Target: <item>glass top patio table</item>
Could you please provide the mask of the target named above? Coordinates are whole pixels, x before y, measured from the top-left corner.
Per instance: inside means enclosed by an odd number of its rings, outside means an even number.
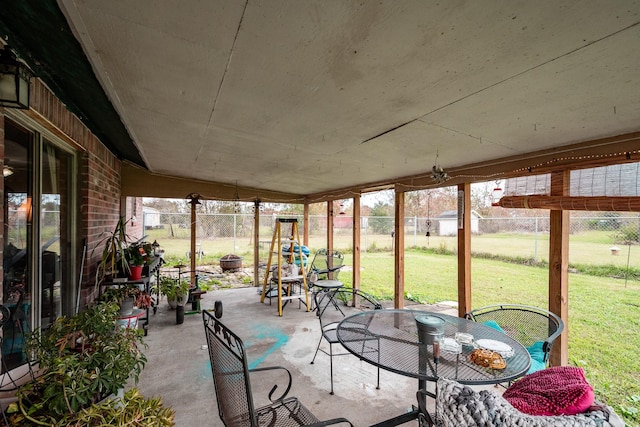
[[[337,326],[337,338],[347,350],[362,360],[386,370],[405,376],[417,378],[421,381],[435,381],[439,378],[452,379],[464,384],[493,384],[507,382],[521,377],[528,371],[531,361],[528,351],[519,343],[500,331],[483,324],[444,314],[425,311],[402,309],[390,309],[361,312],[346,318]],[[444,338],[454,339],[457,332],[471,334],[476,342],[481,339],[498,341],[513,348],[513,356],[504,358],[507,367],[501,370],[482,367],[470,361],[469,357],[474,348],[466,345],[462,346],[460,353],[441,351],[438,364],[434,363],[433,345],[419,343],[416,319],[420,315],[429,315],[438,317],[444,320]],[[379,340],[379,352],[371,351],[371,340]]]

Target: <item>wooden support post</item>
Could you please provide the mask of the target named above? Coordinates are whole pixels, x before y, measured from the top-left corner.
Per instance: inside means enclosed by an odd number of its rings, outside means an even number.
[[[309,204],[306,200],[303,206],[303,245],[308,247],[309,245]]]
[[[196,252],[196,240],[197,222],[196,207],[200,204],[199,199],[199,194],[193,193],[189,195],[190,199],[191,209],[191,229],[190,252],[190,282],[192,286],[195,286],[196,278],[195,280],[196,272],[196,259],[198,254]]]
[[[465,313],[471,310],[471,196],[470,183],[464,183],[458,185],[458,264],[458,316],[463,317]]]
[[[360,257],[361,221],[361,205],[360,207],[361,199],[359,193],[353,197],[353,217],[352,221],[353,234],[352,239],[353,255],[352,266],[353,264],[352,279],[352,286],[355,290],[360,288],[360,269],[361,261]]]
[[[394,245],[395,249],[394,254],[394,308],[399,309],[404,308],[404,206],[405,196],[404,192],[396,190],[395,195],[395,206],[394,241]]]
[[[564,332],[555,340],[550,357],[550,366],[562,366],[568,364],[568,264],[570,212],[565,210],[550,210],[549,270],[549,310],[561,317],[565,325]],[[551,196],[569,196],[570,172],[565,171],[551,173]]]
[[[327,250],[332,252],[333,248],[333,241],[334,215],[333,201],[331,200],[327,202]]]
[[[261,201],[259,199],[254,201],[254,225],[253,229],[254,255],[254,272],[253,276],[254,286],[259,287],[259,263],[260,259],[259,252],[260,243],[259,239],[260,233],[260,205]]]

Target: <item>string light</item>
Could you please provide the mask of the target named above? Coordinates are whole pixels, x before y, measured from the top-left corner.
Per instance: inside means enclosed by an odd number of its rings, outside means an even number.
[[[524,171],[528,174],[533,173],[535,169],[546,167],[554,164],[573,161],[588,161],[606,158],[619,157],[624,157],[627,161],[640,152],[640,150],[627,151],[605,154],[599,154],[576,156],[566,156],[554,158],[545,162],[541,162],[528,166],[524,166],[510,171],[498,172],[490,174],[457,174],[454,172],[450,174],[446,172],[438,164],[434,165],[429,175],[422,175],[414,176],[411,180],[418,180],[427,177],[434,179],[434,184],[424,184],[416,185],[400,183],[395,185],[407,191],[434,188],[447,181],[453,179],[469,179],[477,182],[494,180],[523,173]],[[335,200],[352,198],[363,193],[365,191],[347,190],[341,193],[315,197],[311,198],[305,196],[286,198],[266,197],[262,194],[258,193],[257,195],[243,198],[239,197],[236,183],[236,190],[233,201],[237,203],[242,202],[253,202],[259,198],[262,203],[317,203]],[[382,184],[375,189],[378,190],[387,190],[393,187],[395,184]],[[200,195],[202,199],[223,200],[215,196]],[[439,178],[445,179],[440,182],[434,178],[434,171]],[[436,164],[438,158],[438,154],[436,154]]]

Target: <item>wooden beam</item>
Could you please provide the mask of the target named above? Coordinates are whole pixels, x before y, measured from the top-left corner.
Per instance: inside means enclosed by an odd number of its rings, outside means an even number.
[[[352,265],[353,265],[352,277],[353,289],[360,289],[360,280],[361,254],[360,250],[361,228],[361,198],[359,194],[353,197],[353,221],[352,225],[353,231],[352,241],[353,253]]]
[[[550,357],[550,366],[562,366],[568,364],[568,274],[569,242],[570,212],[566,210],[552,209],[550,213],[549,270],[549,281],[548,298],[549,310],[561,317],[565,325],[565,329],[561,335],[554,343]],[[551,196],[565,196],[569,195],[570,175],[569,171],[551,173]]]
[[[445,166],[449,179],[444,183],[435,182],[430,168],[421,173],[392,179],[366,183],[358,186],[336,189],[326,192],[307,195],[311,203],[345,197],[355,192],[367,192],[385,190],[393,187],[397,190],[410,191],[477,182],[546,173],[563,169],[572,170],[635,162],[640,161],[640,131],[580,142],[563,146],[505,157],[477,163]]]
[[[506,208],[540,209],[561,210],[594,211],[619,211],[636,212],[640,211],[640,197],[611,197],[607,196],[587,197],[572,197],[568,195],[556,195],[504,196],[499,202],[499,206]]]
[[[449,177],[445,185],[455,185],[467,182],[481,182],[490,180],[547,173],[560,170],[573,170],[628,163],[640,161],[640,132],[630,133],[532,152],[471,164],[447,167],[445,169]],[[423,188],[432,188],[444,186],[435,182],[431,176],[431,170],[424,173],[408,177],[399,178],[395,180],[397,186],[407,191],[413,191]]]
[[[231,183],[215,182],[157,174],[127,162],[123,162],[121,174],[121,192],[123,196],[173,198],[184,198],[186,194],[197,192],[206,200],[233,200],[237,190],[241,202],[260,199],[264,202],[293,203],[316,203],[352,197],[363,192],[377,191],[393,188],[404,191],[410,191],[462,184],[466,182],[481,182],[489,180],[546,173],[563,169],[572,170],[640,161],[640,131],[542,150],[471,164],[453,165],[445,168],[449,178],[445,183],[439,183],[433,180],[430,169],[426,169],[423,173],[366,183],[351,187],[334,189],[325,192],[306,195],[293,194],[247,187],[237,187]]]
[[[200,200],[221,200],[232,201],[236,199],[236,195],[243,202],[251,202],[257,200],[264,202],[285,203],[304,203],[305,199],[302,195],[265,190],[248,187],[235,186],[235,184],[231,184],[176,177],[152,173],[140,167],[123,162],[121,169],[121,192],[123,196],[142,197],[175,198],[186,198],[188,194],[195,193],[200,194]]]
[[[466,313],[471,310],[471,212],[471,187],[470,183],[458,184],[458,285],[458,314],[461,318]]]
[[[404,307],[404,216],[405,208],[404,210],[405,192],[395,192],[394,235],[394,308],[399,309]]]

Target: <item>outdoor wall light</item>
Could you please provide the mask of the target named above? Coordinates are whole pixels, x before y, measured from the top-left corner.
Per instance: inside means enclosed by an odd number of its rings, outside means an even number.
[[[0,106],[11,108],[29,109],[30,85],[30,80],[32,73],[25,64],[18,61],[13,53],[6,46],[0,53]]]

